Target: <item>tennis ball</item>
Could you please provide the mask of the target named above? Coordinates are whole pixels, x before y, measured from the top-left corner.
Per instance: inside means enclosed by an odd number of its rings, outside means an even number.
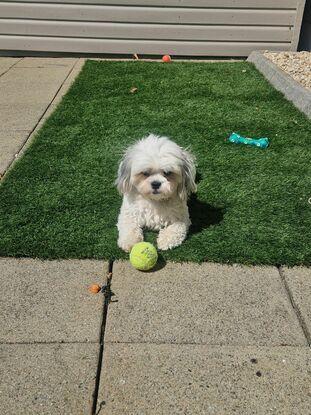
[[[145,242],[139,242],[132,247],[130,254],[130,262],[134,268],[140,270],[145,271],[149,270],[154,267],[157,261],[158,257],[157,251],[155,247],[151,243]]]

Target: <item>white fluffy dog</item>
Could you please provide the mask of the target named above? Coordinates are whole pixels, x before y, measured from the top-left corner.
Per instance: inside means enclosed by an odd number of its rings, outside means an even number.
[[[187,203],[187,199],[191,192],[196,192],[195,176],[196,172],[194,158],[191,154],[166,137],[159,137],[151,134],[128,148],[119,166],[116,184],[119,191],[123,196],[123,201],[117,224],[119,232],[118,245],[122,250],[129,252],[134,244],[143,241],[143,229],[145,228],[159,231],[157,245],[160,250],[166,250],[180,245],[186,237],[190,225],[190,221]]]

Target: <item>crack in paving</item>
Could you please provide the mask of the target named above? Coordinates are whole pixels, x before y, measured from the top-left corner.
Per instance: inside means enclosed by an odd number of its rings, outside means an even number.
[[[298,307],[294,299],[290,289],[287,282],[281,266],[279,264],[277,267],[280,276],[283,283],[289,300],[292,306],[298,320],[300,326],[306,339],[309,346],[310,348],[311,346],[311,336],[309,332],[304,319],[300,312]]]
[[[98,397],[100,381],[103,361],[104,353],[104,338],[107,318],[109,305],[113,294],[111,290],[111,283],[113,272],[113,260],[110,260],[108,266],[108,272],[107,279],[104,285],[101,290],[104,295],[104,300],[101,325],[99,338],[99,342],[100,348],[99,346],[98,362],[96,374],[94,391],[92,395],[92,401],[90,415],[96,415]]]

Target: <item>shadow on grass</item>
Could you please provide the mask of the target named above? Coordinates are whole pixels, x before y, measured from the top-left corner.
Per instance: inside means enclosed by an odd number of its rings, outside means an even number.
[[[189,230],[189,235],[195,234],[200,232],[206,228],[212,225],[216,225],[222,222],[225,211],[225,208],[218,208],[197,199],[197,195],[193,194],[190,198],[188,204],[190,217],[192,222],[191,226]]]

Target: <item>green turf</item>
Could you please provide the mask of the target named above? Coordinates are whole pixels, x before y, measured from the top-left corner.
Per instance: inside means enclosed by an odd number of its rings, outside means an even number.
[[[126,146],[150,132],[170,137],[183,146],[190,146],[198,161],[198,198],[191,201],[192,227],[189,237],[181,247],[165,253],[163,258],[173,260],[235,262],[261,264],[311,264],[311,204],[307,203],[311,195],[311,127],[309,121],[266,82],[262,76],[248,63],[180,63],[166,64],[146,62],[93,62],[89,61],[56,111],[45,124],[32,145],[7,176],[0,188],[0,256],[28,256],[46,258],[126,258],[116,245],[117,231],[115,225],[121,200],[113,184],[120,155]],[[266,150],[230,144],[223,141],[233,131],[250,136],[268,136],[272,145]],[[134,95],[128,92],[133,85],[139,89]],[[147,238],[153,240],[154,234],[148,234]]]

